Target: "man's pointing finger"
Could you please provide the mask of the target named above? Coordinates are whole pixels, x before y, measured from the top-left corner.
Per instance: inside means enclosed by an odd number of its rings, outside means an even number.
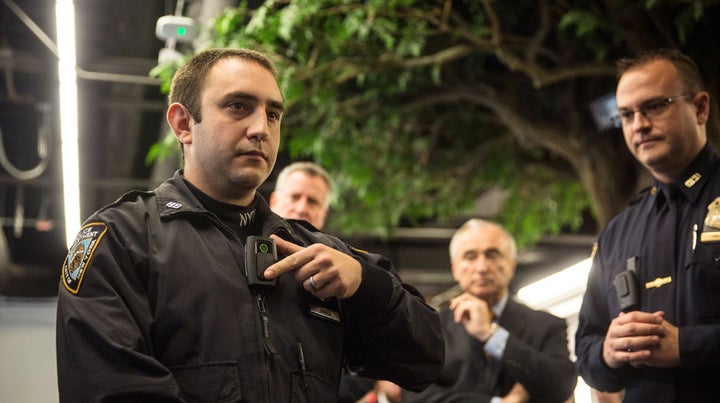
[[[291,255],[299,251],[304,249],[304,247],[285,240],[281,238],[276,235],[269,236],[275,241],[277,250],[280,254]]]
[[[294,270],[300,266],[295,253],[304,249],[304,248],[291,242],[286,241],[274,235],[270,236],[275,240],[278,252],[282,254],[288,254],[287,257],[273,264],[267,268],[263,274],[265,278],[270,279],[275,278],[283,273]]]

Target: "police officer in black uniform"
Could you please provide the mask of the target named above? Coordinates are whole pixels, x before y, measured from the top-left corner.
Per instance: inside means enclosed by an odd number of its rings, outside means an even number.
[[[132,192],[94,214],[84,224],[64,264],[58,299],[57,348],[59,394],[61,402],[335,402],[342,366],[369,377],[390,379],[408,388],[422,390],[437,377],[442,365],[443,345],[438,316],[414,288],[402,283],[387,258],[357,250],[301,221],[285,220],[273,213],[256,190],[272,171],[279,148],[283,101],[272,63],[260,53],[242,49],[212,49],[195,56],[174,75],[167,119],[182,148],[185,168],[151,192]]]
[[[629,151],[653,176],[653,185],[607,225],[599,238],[580,314],[576,338],[577,367],[582,376],[589,385],[599,390],[612,392],[624,389],[626,402],[717,402],[717,381],[720,375],[720,160],[715,150],[708,144],[706,126],[710,110],[710,100],[697,67],[692,60],[678,51],[662,49],[644,53],[636,58],[620,60],[616,95],[619,114],[613,119],[622,130]]]

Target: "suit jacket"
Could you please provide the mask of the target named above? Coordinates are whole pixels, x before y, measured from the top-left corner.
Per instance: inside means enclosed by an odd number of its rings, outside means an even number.
[[[447,305],[442,307],[440,313],[445,342],[445,362],[440,377],[422,393],[403,392],[403,402],[441,402],[445,403],[474,402],[489,402],[493,396],[505,396],[516,382],[520,382],[530,393],[533,402],[562,402],[572,394],[577,381],[577,375],[573,363],[569,357],[566,321],[546,312],[534,310],[509,298],[498,324],[509,332],[506,348],[500,360],[487,356],[480,341],[469,335],[462,324],[454,322],[452,314]]]

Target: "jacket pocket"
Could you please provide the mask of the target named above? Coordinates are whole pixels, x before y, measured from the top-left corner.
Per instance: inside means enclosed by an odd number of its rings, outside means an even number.
[[[308,371],[303,371],[297,370],[292,373],[291,400],[292,403],[329,403],[336,402],[338,398],[337,393],[338,386],[324,380],[313,373]]]
[[[239,380],[238,364],[234,361],[225,361],[221,362],[208,362],[176,366],[170,368],[182,392],[184,399],[188,402],[242,402],[242,395]]]
[[[685,269],[686,282],[679,292],[679,296],[696,320],[691,324],[715,324],[720,323],[720,243],[698,243],[697,247]]]

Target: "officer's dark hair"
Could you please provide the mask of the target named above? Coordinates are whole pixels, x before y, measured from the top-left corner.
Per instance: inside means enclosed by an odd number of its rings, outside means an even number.
[[[705,85],[699,69],[694,61],[689,57],[678,50],[674,49],[661,48],[642,52],[633,58],[623,58],[616,61],[617,75],[618,80],[626,72],[640,66],[656,60],[666,60],[672,63],[677,70],[686,92],[694,94],[705,90]]]
[[[255,50],[245,49],[217,48],[203,51],[193,57],[177,70],[173,78],[168,98],[169,103],[179,103],[185,106],[196,123],[200,123],[202,118],[200,108],[201,92],[210,70],[218,61],[231,58],[237,58],[254,62],[268,70],[277,80],[277,72],[275,66],[269,58]]]

